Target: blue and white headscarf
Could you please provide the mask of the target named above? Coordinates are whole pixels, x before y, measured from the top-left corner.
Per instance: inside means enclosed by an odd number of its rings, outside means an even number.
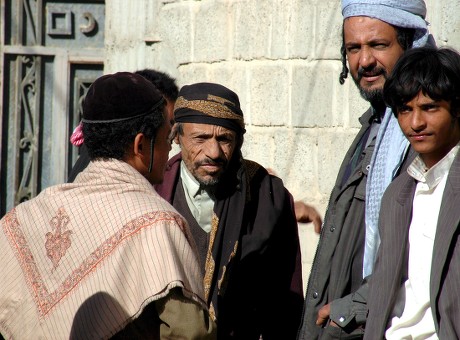
[[[378,222],[381,200],[383,193],[395,176],[403,160],[409,146],[409,142],[403,134],[395,117],[390,108],[387,108],[376,139],[376,143],[369,170],[367,181],[365,218],[366,226],[363,272],[363,278],[371,274],[380,240],[378,229]],[[413,47],[421,47],[429,44],[434,45],[434,41],[428,30],[428,24],[425,20],[426,14],[426,6],[424,0],[342,0],[342,12],[344,19],[355,16],[363,16],[375,18],[397,27],[415,29]]]
[[[342,0],[342,14],[344,19],[355,16],[363,16],[375,18],[394,26],[405,28],[412,28],[416,30],[415,33],[413,47],[421,47],[426,45],[429,39],[428,24],[425,20],[426,14],[426,6],[424,0],[348,0]]]

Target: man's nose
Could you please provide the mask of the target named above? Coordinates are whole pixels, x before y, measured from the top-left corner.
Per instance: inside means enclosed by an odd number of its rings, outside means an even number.
[[[411,119],[411,126],[412,130],[417,132],[422,130],[426,127],[426,123],[424,117],[423,112],[420,112],[422,111],[416,109],[413,113]]]
[[[213,139],[209,139],[206,143],[206,156],[212,159],[215,159],[220,158],[222,151],[220,144],[217,140]]]
[[[370,67],[374,66],[376,62],[376,58],[374,56],[371,48],[365,46],[361,49],[359,61],[360,66],[365,69]]]

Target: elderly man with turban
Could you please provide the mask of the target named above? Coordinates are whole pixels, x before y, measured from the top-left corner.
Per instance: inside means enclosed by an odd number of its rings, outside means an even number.
[[[301,316],[303,299],[299,245],[296,220],[292,203],[292,198],[280,179],[270,174],[261,165],[243,158],[241,152],[245,130],[244,120],[238,97],[235,93],[222,85],[210,83],[198,83],[182,87],[175,105],[174,116],[176,122],[174,139],[182,151],[170,160],[165,175],[164,183],[155,188],[188,220],[197,247],[204,279],[205,298],[211,314],[216,319],[219,339],[290,339],[295,339]]]
[[[343,44],[341,49],[343,67],[339,81],[343,83],[349,71],[363,98],[372,105],[360,118],[361,128],[344,159],[331,195],[309,280],[304,305],[304,315],[299,333],[299,339],[354,339],[363,337],[367,313],[366,301],[368,290],[367,279],[371,275],[377,250],[380,242],[377,228],[381,198],[387,186],[409,163],[414,156],[390,109],[386,107],[383,98],[383,87],[394,66],[405,50],[415,47],[435,44],[427,28],[425,3],[421,0],[342,0],[343,26]]]
[[[216,339],[215,324],[210,320],[204,297],[201,274],[193,242],[185,221],[176,210],[156,193],[151,184],[161,182],[171,146],[168,138],[171,130],[164,99],[151,82],[141,76],[126,71],[99,77],[90,87],[83,104],[83,132],[91,162],[77,177],[74,182],[47,188],[36,197],[17,206],[0,220],[0,265],[2,272],[0,283],[0,332],[8,339]]]

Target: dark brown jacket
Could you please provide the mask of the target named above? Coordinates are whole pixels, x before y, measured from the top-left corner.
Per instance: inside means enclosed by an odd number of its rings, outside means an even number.
[[[215,236],[210,235],[212,245],[207,254],[205,266],[205,290],[209,283],[208,304],[217,317],[218,339],[251,339],[258,340],[261,333],[264,340],[275,339],[295,339],[300,320],[303,302],[300,251],[297,227],[293,206],[292,197],[283,184],[282,180],[269,174],[264,168],[252,161],[241,160],[234,164],[227,178],[220,181],[223,186],[216,190],[216,200],[214,212],[218,220]],[[176,187],[180,179],[180,154],[172,158],[168,163],[163,184],[156,186],[157,192],[176,207],[181,214],[190,217],[186,204],[176,204],[185,198],[175,197],[179,191]]]

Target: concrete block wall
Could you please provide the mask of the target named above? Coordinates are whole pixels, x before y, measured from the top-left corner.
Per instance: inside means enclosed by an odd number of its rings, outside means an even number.
[[[341,29],[342,20],[339,0],[138,0],[134,1],[106,0],[106,73],[124,70],[132,71],[147,67],[165,71],[175,77],[179,85],[205,81],[221,83],[238,93],[245,116],[247,130],[243,152],[246,157],[274,170],[283,180],[296,199],[301,199],[315,206],[324,215],[329,195],[342,159],[359,127],[358,118],[368,106],[360,97],[352,81],[348,79],[344,85],[339,85]],[[460,0],[427,0],[428,20],[431,24],[431,31],[439,45],[448,45],[460,50]],[[300,224],[299,229],[301,239],[305,284],[318,239],[309,224]]]

